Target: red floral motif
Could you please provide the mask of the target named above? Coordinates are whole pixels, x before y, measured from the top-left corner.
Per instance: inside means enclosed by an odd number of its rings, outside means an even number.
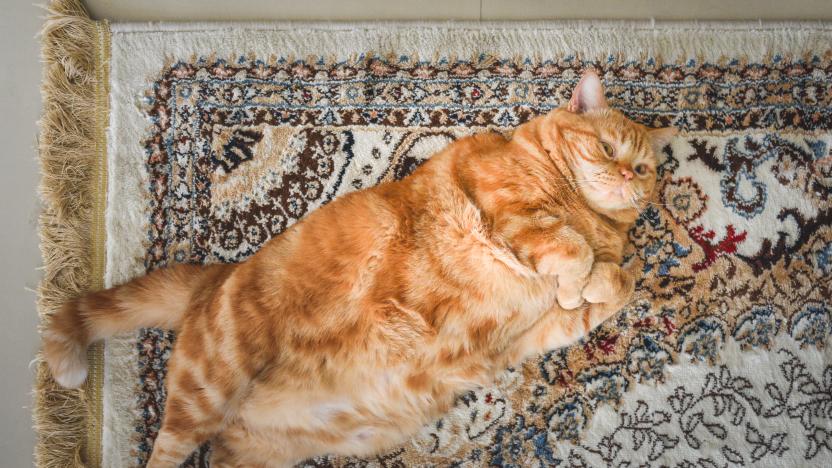
[[[619,338],[619,334],[614,334],[599,340],[598,346],[605,355],[608,355],[614,352],[615,348],[615,344],[616,344]]]
[[[646,317],[644,318],[638,319],[638,320],[634,322],[633,326],[638,329],[649,328],[651,328],[654,324],[654,318],[652,317]]]
[[[572,382],[574,379],[574,374],[570,369],[560,370],[558,377],[556,379],[556,383],[561,386],[568,388],[572,386]]]
[[[596,350],[600,350],[604,355],[612,354],[615,350],[615,346],[620,336],[616,334],[603,336],[591,341],[587,341],[584,345],[583,349],[589,360],[593,360],[596,358],[595,353]]]
[[[594,348],[592,344],[588,341],[586,342],[585,342],[583,346],[583,350],[587,357],[587,359],[591,361],[595,359],[594,350]]]
[[[667,335],[671,335],[676,329],[676,327],[672,320],[667,316],[662,316],[662,322],[665,328],[666,333]]]
[[[745,240],[747,236],[747,232],[737,233],[733,225],[728,225],[726,231],[726,236],[716,243],[713,242],[716,236],[715,232],[712,230],[705,231],[701,225],[688,230],[689,235],[703,250],[705,254],[705,259],[693,265],[692,268],[695,273],[703,270],[710,266],[719,257],[726,254],[735,254],[739,244]]]

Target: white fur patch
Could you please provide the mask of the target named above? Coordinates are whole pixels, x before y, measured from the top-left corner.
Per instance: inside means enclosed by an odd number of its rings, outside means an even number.
[[[85,349],[76,343],[69,342],[66,337],[60,336],[60,339],[55,339],[55,333],[52,333],[47,339],[63,343],[62,353],[58,355],[46,355],[47,362],[52,372],[53,377],[57,383],[66,388],[78,388],[83,384],[86,379],[88,372]]]

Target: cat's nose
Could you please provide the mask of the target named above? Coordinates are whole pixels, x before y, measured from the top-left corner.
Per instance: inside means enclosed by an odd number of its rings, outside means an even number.
[[[626,181],[628,181],[634,178],[634,174],[629,168],[623,167],[619,167],[619,171]]]

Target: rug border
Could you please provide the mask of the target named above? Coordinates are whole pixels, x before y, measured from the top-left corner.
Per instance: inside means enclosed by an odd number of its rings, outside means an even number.
[[[412,21],[319,22],[299,21],[252,22],[128,22],[112,24],[112,33],[122,35],[151,35],[160,33],[219,34],[232,39],[239,37],[241,31],[272,34],[279,43],[273,46],[290,59],[321,58],[319,50],[338,51],[332,54],[339,60],[356,58],[378,49],[393,50],[417,60],[435,60],[439,58],[465,59],[487,47],[496,56],[515,60],[540,59],[571,55],[583,60],[602,61],[613,59],[636,60],[651,58],[666,62],[695,60],[718,63],[724,56],[743,57],[750,62],[758,62],[778,55],[784,58],[803,58],[808,55],[830,53],[829,43],[832,32],[832,21],[786,21],[774,22],[752,21],[621,21],[563,20],[559,21]]]
[[[79,0],[53,0],[47,7],[47,17],[41,32],[43,69],[42,86],[43,111],[39,126],[39,159],[41,171],[40,193],[42,208],[39,219],[39,233],[44,272],[38,291],[38,310],[41,331],[61,302],[84,291],[103,287],[105,237],[104,214],[107,178],[106,164],[109,84],[108,71],[110,33],[107,21],[93,21]],[[41,467],[101,467],[102,399],[103,352],[100,345],[89,350],[90,371],[87,383],[82,389],[64,389],[56,384],[40,354],[36,358],[33,417],[37,440],[35,448],[35,465]]]

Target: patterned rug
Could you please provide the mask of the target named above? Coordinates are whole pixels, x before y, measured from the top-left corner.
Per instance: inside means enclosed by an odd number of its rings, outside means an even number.
[[[832,464],[832,243],[832,26],[827,24],[753,25],[522,24],[328,25],[108,25],[97,50],[110,53],[106,144],[106,178],[98,181],[106,197],[102,228],[107,240],[101,278],[109,286],[171,263],[239,262],[309,212],[345,193],[406,176],[445,144],[463,135],[488,130],[504,132],[566,102],[582,70],[592,66],[602,76],[610,103],[646,126],[676,125],[682,132],[660,155],[658,195],[632,230],[625,265],[638,276],[637,300],[578,345],[541,355],[505,372],[494,385],[460,396],[454,409],[402,446],[365,460],[320,457],[304,466],[816,466]],[[87,463],[111,467],[142,466],[148,458],[164,409],[165,366],[176,335],[150,328],[109,342],[91,357],[99,379],[88,420]],[[208,446],[190,458],[186,466],[207,466]]]

